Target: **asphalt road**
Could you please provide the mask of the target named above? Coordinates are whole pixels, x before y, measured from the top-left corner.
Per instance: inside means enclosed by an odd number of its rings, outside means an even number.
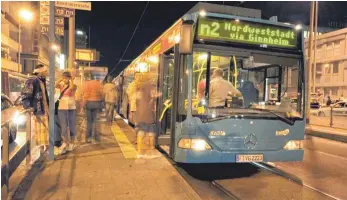
[[[285,178],[251,164],[205,164],[183,165],[177,165],[177,167],[180,172],[197,193],[204,199],[257,199],[276,200],[280,199],[297,200],[303,200],[310,199],[314,200],[327,199],[331,199],[331,198],[296,183]],[[212,180],[229,192],[233,197],[228,196],[220,190],[211,185]]]

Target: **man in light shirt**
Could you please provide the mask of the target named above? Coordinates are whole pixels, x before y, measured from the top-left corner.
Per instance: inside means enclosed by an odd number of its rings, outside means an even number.
[[[103,88],[103,94],[105,102],[106,112],[106,116],[107,122],[110,126],[112,123],[113,119],[113,115],[115,107],[116,101],[117,101],[116,86],[113,82],[112,84],[112,77],[110,76],[108,76],[106,81],[107,81]]]
[[[229,81],[223,79],[223,70],[218,68],[213,71],[213,72],[210,83],[209,98],[209,107],[216,108],[221,108],[225,107],[226,98],[227,100],[229,96],[233,97],[235,96],[238,97],[242,97],[242,96],[241,92],[234,87]]]

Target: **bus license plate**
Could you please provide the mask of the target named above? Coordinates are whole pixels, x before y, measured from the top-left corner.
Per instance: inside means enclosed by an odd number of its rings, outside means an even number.
[[[262,162],[263,160],[263,155],[259,154],[254,154],[252,155],[236,155],[236,162]]]

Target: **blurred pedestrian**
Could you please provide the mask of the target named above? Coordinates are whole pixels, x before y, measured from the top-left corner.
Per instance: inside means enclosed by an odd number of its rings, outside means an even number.
[[[327,100],[326,105],[329,106],[332,104],[332,101],[329,95],[327,98]]]
[[[93,140],[99,141],[98,140],[100,139],[96,129],[96,124],[97,118],[101,108],[102,100],[102,87],[101,82],[97,80],[93,80],[93,78],[91,74],[89,74],[87,78],[88,79],[85,83],[83,91],[83,97],[82,108],[86,107],[87,113],[87,129],[86,142],[91,143],[93,134],[94,132],[94,136]]]
[[[58,116],[61,128],[61,135],[63,142],[60,148],[60,154],[65,153],[65,151],[71,151],[75,149],[74,141],[76,133],[76,104],[75,95],[77,87],[73,82],[72,78],[71,73],[66,71],[62,73],[62,78],[56,82],[55,87],[60,89],[60,94],[58,112]]]
[[[161,95],[161,94],[156,91],[156,84],[155,86],[156,81],[153,80],[154,76],[150,74],[144,73],[136,81],[136,109],[135,114],[136,116],[135,121],[135,125],[137,133],[137,144],[139,156],[150,156],[151,152],[146,152],[146,150],[150,150],[155,148],[155,137],[157,132],[157,128],[155,118],[155,99]]]
[[[34,76],[28,79],[25,84],[24,88],[22,92],[22,104],[25,109],[33,108],[33,117],[35,133],[36,144],[40,146],[41,150],[41,153],[43,153],[47,150],[49,143],[49,128],[48,124],[49,112],[49,103],[47,90],[46,85],[46,78],[48,74],[48,68],[41,64],[35,67],[33,74]]]
[[[128,97],[129,107],[129,111],[130,111],[129,115],[129,119],[132,123],[133,122],[135,121],[136,103],[136,80],[138,76],[136,75],[134,80],[130,83],[126,91]]]
[[[107,77],[107,81],[103,88],[103,94],[105,102],[106,117],[108,125],[111,125],[113,120],[113,116],[116,102],[117,101],[116,96],[117,98],[116,90],[116,86],[113,82],[112,84],[112,78],[113,77],[109,76]]]

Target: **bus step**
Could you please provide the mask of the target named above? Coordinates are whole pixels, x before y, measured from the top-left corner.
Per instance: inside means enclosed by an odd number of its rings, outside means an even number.
[[[164,135],[160,135],[158,138],[158,145],[170,145],[170,135],[168,134],[162,134]]]

